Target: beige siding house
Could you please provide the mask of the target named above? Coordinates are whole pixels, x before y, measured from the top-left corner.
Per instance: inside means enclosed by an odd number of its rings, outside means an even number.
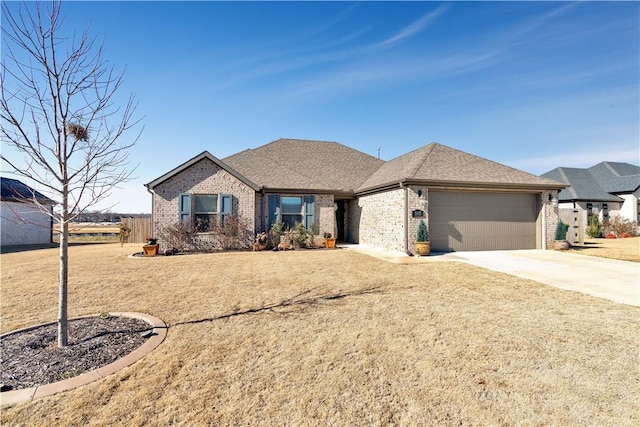
[[[52,210],[55,202],[18,180],[1,177],[1,206],[0,210],[1,224],[1,246],[27,245],[39,245],[52,243]]]
[[[335,142],[281,139],[254,149],[246,150],[224,159],[218,159],[208,152],[202,153],[146,185],[153,196],[154,232],[180,221],[196,221],[218,215],[236,214],[250,220],[252,233],[267,231],[274,222],[279,220],[291,227],[300,222],[308,229],[313,225],[318,235],[328,232],[344,242],[369,244],[393,251],[411,252],[420,220],[427,222],[433,251],[546,248],[551,246],[557,221],[557,194],[566,184],[529,174],[437,143],[433,143],[386,162]]]

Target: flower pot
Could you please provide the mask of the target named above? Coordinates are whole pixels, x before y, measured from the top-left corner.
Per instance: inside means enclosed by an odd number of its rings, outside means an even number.
[[[159,244],[154,244],[156,245],[144,245],[143,248],[144,256],[156,256],[158,253],[159,248]]]
[[[430,242],[426,241],[428,242],[416,242],[415,245],[415,249],[418,256],[425,256],[429,254],[430,252]]]
[[[570,247],[570,245],[568,241],[564,240],[554,240],[553,243],[553,249],[556,250],[568,250]]]
[[[325,238],[325,247],[328,248],[335,248],[336,239],[334,238]]]

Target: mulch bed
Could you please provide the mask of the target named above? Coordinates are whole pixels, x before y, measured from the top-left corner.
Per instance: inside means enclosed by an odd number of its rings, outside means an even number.
[[[92,317],[70,320],[68,324],[69,345],[63,348],[57,348],[57,323],[52,324],[25,331],[9,334],[0,339],[0,383],[5,391],[21,389],[47,384],[73,377],[109,364],[128,354],[142,345],[149,338],[142,336],[143,332],[151,330],[152,326],[143,320],[125,317],[109,316],[105,314],[98,317]]]

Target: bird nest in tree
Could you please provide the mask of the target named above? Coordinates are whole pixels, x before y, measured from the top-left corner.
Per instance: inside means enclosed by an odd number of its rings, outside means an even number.
[[[78,124],[72,123],[68,123],[66,126],[66,134],[73,136],[77,140],[88,141],[88,129]]]

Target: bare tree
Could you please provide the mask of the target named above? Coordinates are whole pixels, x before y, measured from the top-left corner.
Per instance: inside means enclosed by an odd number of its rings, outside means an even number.
[[[122,84],[123,73],[116,73],[103,57],[103,44],[96,42],[87,29],[79,37],[75,33],[67,37],[62,37],[61,1],[54,1],[49,5],[26,3],[12,10],[7,2],[2,2],[2,29],[4,54],[0,71],[0,109],[3,138],[16,154],[10,158],[5,152],[0,157],[11,173],[27,178],[48,191],[59,204],[54,212],[48,211],[60,225],[60,254],[58,332],[58,347],[68,345],[67,318],[68,257],[69,223],[75,216],[107,197],[113,188],[131,178],[127,152],[138,140],[141,130],[133,138],[125,140],[122,135],[140,122],[132,119],[136,104],[131,94],[123,107],[116,106],[115,94]]]

